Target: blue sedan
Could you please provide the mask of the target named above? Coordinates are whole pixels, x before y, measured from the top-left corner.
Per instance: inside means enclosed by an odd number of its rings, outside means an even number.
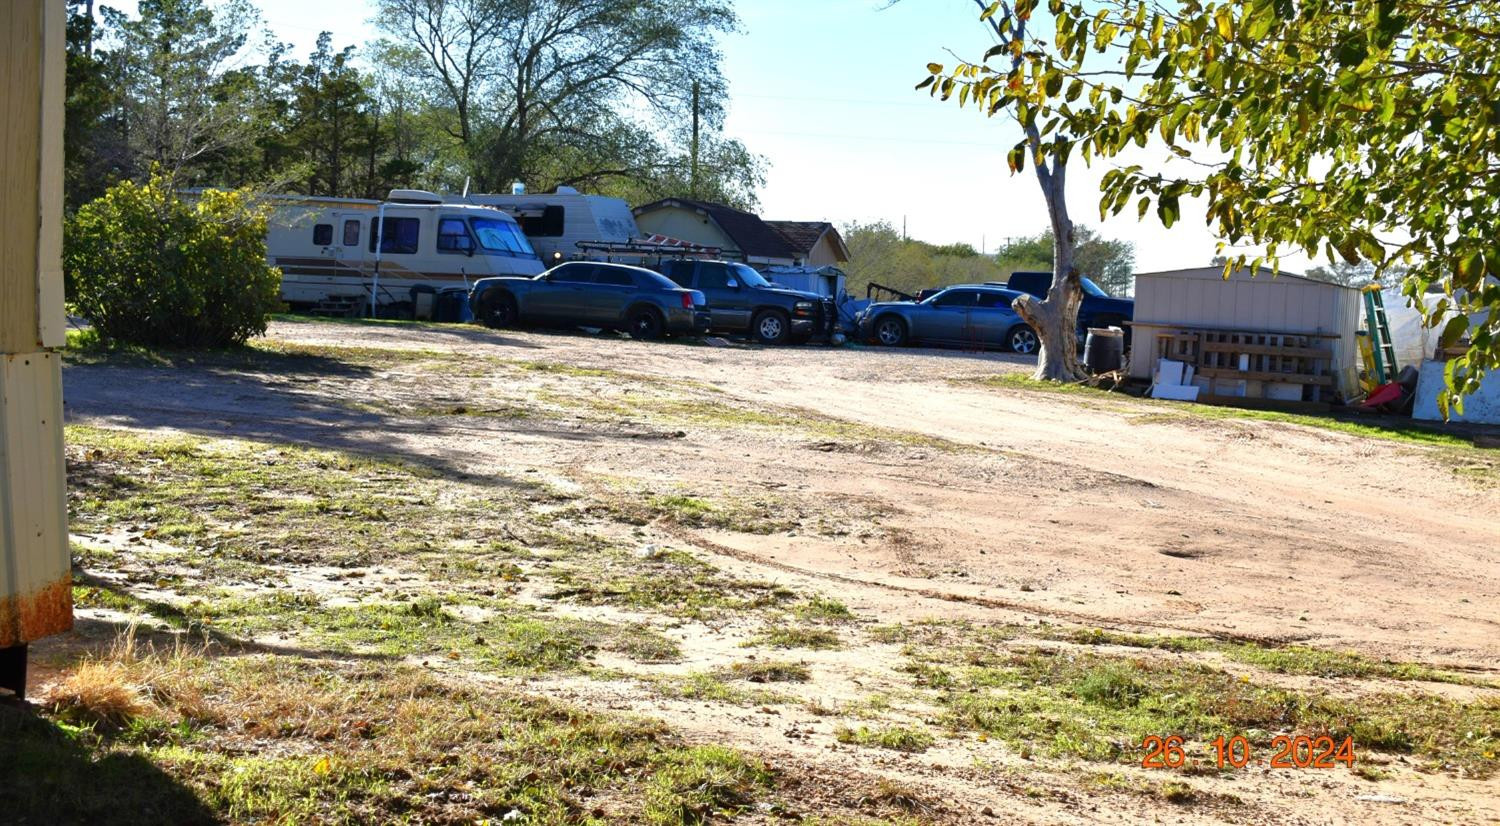
[[[919,302],[886,302],[869,305],[856,319],[860,337],[883,345],[926,344],[1005,349],[1024,354],[1034,354],[1039,348],[1039,340],[1035,333],[1010,306],[1023,292],[987,285],[957,285],[945,289]]]

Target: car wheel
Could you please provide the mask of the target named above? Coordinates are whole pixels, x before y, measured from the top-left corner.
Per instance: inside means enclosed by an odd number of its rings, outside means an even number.
[[[630,333],[633,338],[640,340],[656,340],[662,337],[664,330],[664,324],[660,315],[654,309],[643,308],[633,312],[630,317]]]
[[[1007,343],[1010,350],[1018,354],[1029,355],[1036,353],[1040,348],[1040,340],[1034,330],[1024,324],[1012,329],[1007,335]]]
[[[776,345],[785,343],[790,338],[790,323],[788,317],[783,313],[776,311],[763,311],[754,318],[751,327],[752,336],[761,344]]]
[[[877,342],[887,346],[901,346],[906,342],[908,334],[905,322],[896,316],[887,316],[877,321],[874,328],[874,335]]]
[[[514,326],[518,319],[518,312],[515,299],[508,294],[502,293],[494,296],[487,296],[482,306],[480,314],[480,320],[483,325],[492,329],[502,329]]]

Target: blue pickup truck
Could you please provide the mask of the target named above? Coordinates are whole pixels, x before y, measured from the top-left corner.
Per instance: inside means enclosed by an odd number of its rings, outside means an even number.
[[[1084,295],[1079,309],[1078,320],[1080,337],[1084,336],[1089,328],[1121,327],[1126,331],[1127,341],[1130,327],[1125,323],[1133,320],[1134,300],[1113,298],[1088,277],[1081,278]],[[1053,274],[1049,272],[1018,271],[1012,274],[1007,282],[988,282],[995,286],[1002,286],[1015,291],[1027,293],[1040,298],[1045,298],[1052,285]]]

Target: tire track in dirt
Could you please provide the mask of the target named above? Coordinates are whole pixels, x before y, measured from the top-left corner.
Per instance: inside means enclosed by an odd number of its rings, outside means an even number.
[[[1089,626],[1115,630],[1144,627],[1181,632],[1227,642],[1241,642],[1268,645],[1281,645],[1293,642],[1294,638],[1229,633],[1176,624],[1138,620],[1123,621],[1105,616],[1064,610],[984,596],[927,588],[920,588],[860,578],[834,572],[791,565],[704,539],[689,529],[658,521],[652,527],[673,538],[712,554],[799,576],[914,596],[924,599],[959,603],[1035,616],[1043,616]]]

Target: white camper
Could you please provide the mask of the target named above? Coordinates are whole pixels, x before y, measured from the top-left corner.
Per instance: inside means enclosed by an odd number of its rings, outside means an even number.
[[[583,241],[610,244],[629,244],[638,240],[641,234],[629,205],[622,199],[605,196],[583,194],[570,187],[559,187],[556,192],[545,194],[526,194],[523,186],[518,184],[512,194],[481,194],[449,199],[453,203],[464,203],[495,207],[515,217],[543,261],[549,267],[561,262],[589,256],[578,244]]]
[[[279,197],[268,235],[268,259],[283,272],[281,297],[295,309],[344,314],[414,312],[422,318],[436,291],[456,287],[466,289],[474,280],[495,275],[536,275],[545,268],[515,219],[499,209],[446,202],[435,194],[413,190],[393,190],[387,201],[289,196]]]

